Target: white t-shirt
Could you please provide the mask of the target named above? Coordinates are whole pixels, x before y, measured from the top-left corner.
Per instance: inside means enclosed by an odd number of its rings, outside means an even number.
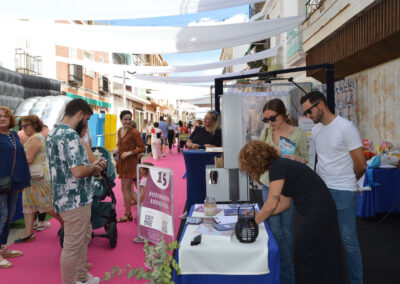
[[[162,131],[158,128],[153,127],[151,131],[151,142],[160,142],[161,144],[161,139]]]
[[[353,123],[339,116],[337,116],[330,124],[326,125],[319,123],[312,128],[312,138],[315,145],[318,156],[318,160],[316,168],[317,172],[324,181],[329,189],[356,191],[358,187],[356,177],[353,169],[354,165],[353,161],[349,152],[358,148],[362,147],[362,144],[359,133]]]

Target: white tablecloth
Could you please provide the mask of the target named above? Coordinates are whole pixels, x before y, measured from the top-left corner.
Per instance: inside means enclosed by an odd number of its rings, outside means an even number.
[[[259,226],[259,234],[255,242],[251,243],[240,243],[234,234],[231,242],[204,240],[198,245],[192,247],[190,244],[192,236],[198,225],[188,225],[181,242],[179,250],[179,264],[182,274],[212,274],[235,275],[257,275],[269,273],[268,260],[268,235],[263,222]],[[192,216],[203,217],[203,213],[194,211]],[[223,211],[217,214],[223,216]]]

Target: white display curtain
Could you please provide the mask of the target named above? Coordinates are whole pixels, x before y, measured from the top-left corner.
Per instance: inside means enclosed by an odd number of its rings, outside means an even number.
[[[102,63],[86,60],[81,60],[58,56],[56,57],[56,61],[72,64],[83,65],[87,68],[94,70],[98,70],[99,73],[110,74],[120,74],[124,71],[133,72],[137,74],[161,74],[174,73],[187,72],[200,71],[227,67],[254,61],[275,56],[278,54],[278,50],[280,46],[276,46],[260,52],[245,56],[228,60],[226,60],[208,63],[194,65],[180,66],[136,66],[106,63]]]
[[[111,1],[107,0],[41,0],[16,0],[1,4],[0,15],[0,19],[26,19],[75,20],[107,20],[124,19],[145,18],[189,14],[238,6],[265,1],[263,0],[167,0],[115,0]]]
[[[237,72],[222,74],[202,76],[184,76],[180,77],[162,76],[158,76],[136,75],[132,75],[134,79],[142,80],[146,81],[157,82],[180,83],[184,84],[189,83],[198,83],[213,82],[217,78],[236,76],[245,75],[255,74],[259,72],[260,68],[254,68],[256,69],[244,70],[246,71]]]
[[[235,24],[204,26],[166,27],[162,26],[156,27],[137,27],[94,25],[60,24],[51,24],[22,21],[16,22],[0,22],[0,27],[4,32],[2,39],[7,40],[7,32],[11,37],[16,35],[39,39],[45,42],[51,42],[58,45],[91,50],[128,53],[141,54],[166,54],[204,51],[247,44],[275,36],[288,31],[303,22],[304,16],[296,16],[283,18]]]

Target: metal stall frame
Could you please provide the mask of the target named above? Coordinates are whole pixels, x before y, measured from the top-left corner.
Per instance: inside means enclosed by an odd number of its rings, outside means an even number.
[[[333,64],[324,63],[326,64],[321,64],[301,67],[271,71],[261,72],[255,74],[251,74],[234,76],[229,77],[215,78],[215,110],[220,114],[220,103],[219,99],[223,94],[223,82],[225,81],[241,79],[256,77],[275,77],[279,74],[292,73],[316,69],[325,69],[326,78],[327,94],[327,99],[328,107],[332,113],[335,113],[335,108],[334,85],[334,68]]]

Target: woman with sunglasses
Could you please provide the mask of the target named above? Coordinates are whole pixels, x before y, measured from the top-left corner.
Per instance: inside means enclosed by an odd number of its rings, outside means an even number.
[[[42,134],[40,133],[43,129],[43,124],[37,115],[29,115],[21,118],[21,127],[28,139],[24,146],[27,161],[30,167],[36,166],[42,169],[42,175],[31,179],[31,186],[26,188],[23,192],[22,201],[25,224],[25,231],[23,235],[14,242],[17,243],[30,242],[35,240],[34,226],[35,212],[45,213],[44,212],[57,219],[62,227],[63,221],[61,216],[54,211],[52,201],[52,195],[48,169],[45,152],[45,140]]]
[[[286,112],[285,106],[282,100],[278,99],[272,99],[265,104],[263,108],[264,117],[263,121],[268,124],[268,127],[262,131],[260,139],[273,147],[278,148],[280,141],[280,137],[286,138],[296,143],[294,155],[286,155],[284,156],[302,163],[307,163],[308,156],[305,132],[299,128],[292,125],[291,121]],[[278,244],[280,253],[281,277],[281,283],[294,283],[294,268],[292,260],[294,236],[293,231],[293,222],[294,210],[292,205],[288,210],[275,216],[270,217],[267,222],[271,229]],[[269,191],[269,174],[267,170],[260,178],[262,185],[262,193],[264,204],[267,200]]]

